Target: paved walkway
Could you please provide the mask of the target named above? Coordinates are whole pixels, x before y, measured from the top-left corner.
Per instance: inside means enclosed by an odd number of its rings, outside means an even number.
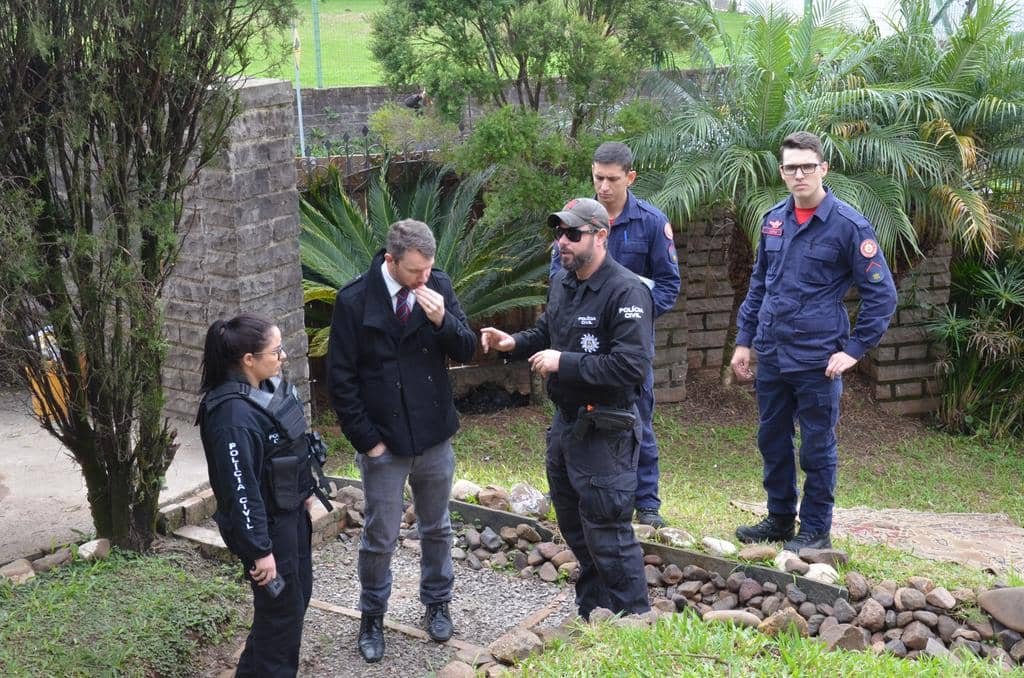
[[[0,393],[0,483],[0,564],[36,553],[57,544],[81,540],[81,534],[92,534],[93,528],[84,481],[78,466],[59,442],[40,427],[32,415],[30,401],[23,391],[4,388]],[[166,485],[161,494],[161,504],[190,492],[209,480],[196,426],[184,421],[177,423],[180,447],[167,474]]]

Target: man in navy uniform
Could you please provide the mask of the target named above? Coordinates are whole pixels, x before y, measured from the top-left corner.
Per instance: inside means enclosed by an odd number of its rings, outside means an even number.
[[[509,353],[513,359],[529,358],[533,370],[547,378],[547,392],[557,408],[547,437],[546,474],[561,533],[581,564],[575,595],[580,616],[587,620],[594,609],[601,606],[620,614],[642,613],[649,609],[642,551],[630,523],[637,481],[636,466],[642,429],[636,404],[653,355],[653,325],[651,292],[638,277],[607,256],[608,216],[604,207],[595,200],[580,197],[547,218],[554,230],[563,268],[551,281],[546,309],[533,328],[511,335],[492,327],[481,329],[481,343],[485,352],[492,348]]]
[[[738,313],[738,332],[731,367],[739,380],[752,379],[750,346],[758,353],[756,388],[760,416],[758,442],[764,464],[763,477],[768,499],[768,516],[757,525],[740,527],[735,531],[740,542],[785,541],[784,548],[797,553],[802,548],[829,548],[837,464],[836,434],[843,375],[880,341],[896,308],[896,288],[869,220],[822,185],[828,171],[819,137],[807,132],[795,132],[782,141],[780,173],[792,195],[766,213],[748,293]],[[794,538],[798,499],[794,453],[794,421],[799,420],[801,434],[800,465],[806,476],[803,499],[799,506],[800,530]],[[843,299],[852,283],[857,286],[862,301],[853,332]]]
[[[619,142],[605,142],[594,153],[592,164],[592,177],[597,199],[609,214],[611,230],[607,240],[607,251],[615,261],[647,280],[652,289],[655,318],[674,307],[680,288],[680,275],[672,228],[667,217],[650,203],[636,198],[629,189],[638,174],[632,169],[633,155],[627,146]],[[662,527],[666,524],[660,514],[658,448],[653,429],[653,365],[645,377],[640,397],[637,402],[643,427],[643,437],[637,469],[638,480],[635,498],[636,519],[639,523]],[[561,269],[559,248],[555,245],[551,270],[551,279]]]

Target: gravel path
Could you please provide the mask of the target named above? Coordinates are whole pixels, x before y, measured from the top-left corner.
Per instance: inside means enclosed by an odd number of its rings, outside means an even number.
[[[384,659],[378,664],[365,664],[355,646],[359,622],[342,614],[310,608],[305,623],[300,675],[352,677],[372,676],[403,677],[427,676],[445,665],[455,653],[455,648],[419,639],[385,628],[386,649]],[[456,631],[454,639],[485,646],[532,614],[546,607],[566,589],[534,578],[522,580],[511,573],[493,571],[486,566],[478,571],[456,561],[455,566],[455,587],[450,607]],[[314,574],[313,599],[355,610],[358,606],[359,586],[356,568],[358,541],[357,535],[348,541],[334,540],[313,550]],[[389,619],[420,628],[424,608],[418,598],[419,552],[402,545],[392,559],[393,587],[388,614]],[[571,591],[558,609],[545,621],[545,625],[556,624],[575,613]]]

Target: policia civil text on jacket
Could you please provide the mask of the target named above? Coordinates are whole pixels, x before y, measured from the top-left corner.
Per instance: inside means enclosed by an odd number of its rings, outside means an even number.
[[[253,592],[253,623],[237,668],[237,676],[294,676],[297,672],[303,621],[313,587],[310,548],[311,528],[308,507],[314,492],[326,500],[317,484],[323,450],[316,437],[307,433],[304,408],[293,387],[278,377],[285,356],[279,329],[260,316],[241,315],[228,321],[217,320],[209,329],[204,352],[203,373],[203,396],[197,417],[217,507],[213,517],[227,546],[242,562]]]

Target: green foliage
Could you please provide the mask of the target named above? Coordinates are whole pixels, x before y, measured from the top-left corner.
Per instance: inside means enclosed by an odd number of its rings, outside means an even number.
[[[457,127],[434,116],[391,103],[382,106],[369,116],[368,125],[371,132],[379,134],[385,148],[397,150],[416,149],[425,146],[445,152],[457,142],[459,133]]]
[[[371,51],[382,67],[387,84],[397,88],[416,83],[427,89],[445,114],[456,116],[466,105],[469,96],[501,106],[517,100],[523,108],[539,111],[542,92],[556,98],[556,77],[563,76],[573,120],[569,136],[575,136],[598,107],[617,99],[644,68],[669,62],[673,50],[679,48],[687,33],[674,29],[683,7],[678,3],[649,0],[608,0],[571,2],[567,0],[506,0],[484,3],[467,3],[460,0],[385,0],[385,9],[374,17]]]
[[[340,173],[333,169],[322,180],[312,183],[300,202],[301,240],[305,301],[331,305],[337,289],[368,269],[373,256],[383,247],[389,224],[407,217],[428,223],[438,243],[434,266],[448,273],[465,314],[471,320],[483,319],[513,308],[538,305],[545,300],[544,285],[548,263],[546,244],[539,236],[519,229],[496,227],[476,222],[473,209],[489,174],[479,173],[463,178],[455,190],[445,191],[446,169],[435,169],[422,173],[410,190],[397,193],[387,180],[387,165],[371,179],[364,212],[345,192]],[[310,355],[325,355],[330,329],[326,316],[310,328]]]
[[[822,136],[830,166],[826,182],[838,196],[861,210],[874,223],[881,245],[893,263],[913,257],[920,242],[952,237],[992,255],[1006,219],[1020,219],[1023,154],[1019,151],[1024,112],[1019,102],[1024,95],[1024,40],[1008,33],[1009,6],[988,0],[977,3],[949,40],[942,40],[928,20],[928,0],[906,0],[890,37],[879,38],[876,26],[858,34],[845,28],[846,8],[841,2],[819,0],[799,19],[771,6],[755,7],[738,40],[733,40],[721,25],[719,15],[704,1],[703,25],[715,26],[715,41],[697,39],[693,54],[707,66],[714,66],[713,51],[721,43],[731,68],[708,71],[695,83],[679,79],[664,82],[662,90],[676,112],[668,124],[636,140],[638,156],[658,170],[642,175],[639,189],[681,222],[714,205],[730,209],[753,244],[757,241],[761,214],[787,194],[777,170],[779,144],[788,133],[805,128]]]
[[[135,557],[116,550],[107,559],[93,563],[77,562],[40,576],[27,585],[0,584],[0,663],[6,675],[98,676],[103,675],[150,676],[190,676],[192,659],[200,646],[218,642],[241,625],[240,605],[248,591],[236,581],[237,568],[221,568],[215,576],[191,574],[175,557],[159,556]]]
[[[593,194],[589,180],[590,162],[598,141],[585,134],[574,140],[546,122],[539,114],[506,106],[480,119],[464,144],[452,153],[453,165],[463,174],[486,172],[491,176],[484,193],[485,208],[482,223],[492,226],[515,224],[535,231],[542,240],[549,238],[545,218],[548,213],[564,204],[572,196]]]
[[[944,390],[938,414],[940,422],[951,431],[996,437],[1024,436],[1024,254],[1005,254],[995,265],[986,264],[977,256],[956,262],[952,268],[954,292],[952,301],[930,325],[931,333],[945,346],[941,365]]]
[[[153,539],[160,482],[178,446],[163,414],[162,369],[165,359],[160,294],[178,254],[183,199],[197,172],[216,155],[238,110],[236,77],[246,68],[248,48],[287,22],[290,0],[167,1],[111,0],[84,3],[58,1],[7,3],[0,15],[0,108],[0,202],[23,201],[27,208],[0,211],[0,339],[13,354],[15,373],[42,404],[41,426],[63,442],[83,471],[96,532],[124,548],[145,549]]]

